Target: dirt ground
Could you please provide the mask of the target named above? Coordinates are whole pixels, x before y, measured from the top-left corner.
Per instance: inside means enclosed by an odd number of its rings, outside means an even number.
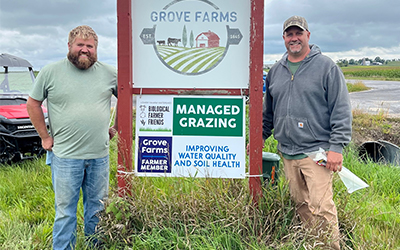
[[[376,119],[369,117],[356,117],[356,115],[353,119],[353,129],[352,140],[356,146],[360,146],[361,144],[367,141],[373,141],[384,140],[394,144],[400,147],[400,118],[376,118]]]

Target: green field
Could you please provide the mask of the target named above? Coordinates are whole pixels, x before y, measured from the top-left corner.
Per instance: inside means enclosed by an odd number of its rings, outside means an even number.
[[[367,79],[380,80],[384,80],[399,81],[400,79],[400,65],[396,65],[394,62],[393,65],[377,66],[355,66],[343,67],[341,68],[346,79],[358,79],[362,80]]]
[[[207,48],[208,49],[200,48],[189,48],[179,47],[161,46],[157,46],[158,52],[164,62],[177,71],[183,73],[194,74],[203,72],[213,67],[220,61],[223,54],[225,50],[225,47]]]

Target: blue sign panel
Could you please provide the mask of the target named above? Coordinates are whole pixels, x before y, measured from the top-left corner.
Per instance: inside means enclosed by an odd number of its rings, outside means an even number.
[[[139,136],[139,145],[137,168],[138,173],[171,173],[171,161],[172,141],[172,137],[157,137],[143,136]]]

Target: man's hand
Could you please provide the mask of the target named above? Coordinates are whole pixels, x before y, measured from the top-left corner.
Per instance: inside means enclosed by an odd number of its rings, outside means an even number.
[[[342,170],[343,158],[342,154],[332,151],[328,151],[327,154],[327,159],[326,168],[327,168],[334,172],[339,172]]]
[[[42,147],[47,151],[52,151],[54,141],[52,137],[49,136],[43,139],[42,140]]]
[[[248,156],[250,153],[250,143],[248,143],[246,148],[246,152]],[[263,140],[262,148],[264,148],[265,144],[265,141]]]
[[[109,130],[109,137],[110,141],[118,132],[117,129],[113,126],[114,127],[110,127]]]

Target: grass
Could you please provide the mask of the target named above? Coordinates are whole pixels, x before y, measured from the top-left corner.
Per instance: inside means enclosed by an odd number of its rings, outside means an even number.
[[[179,178],[146,178],[132,177],[133,192],[132,196],[127,198],[113,197],[110,201],[101,223],[110,249],[122,249],[128,245],[132,249],[310,249],[322,242],[302,232],[297,216],[295,216],[287,185],[281,171],[278,184],[273,186],[264,185],[264,195],[258,205],[253,204],[249,195],[248,180]],[[399,212],[400,190],[400,169],[371,162],[365,163],[360,160],[354,144],[346,149],[344,165],[368,183],[371,187],[348,194],[345,187],[336,174],[334,181],[335,197],[343,240],[346,245],[343,249],[395,249],[400,247],[400,233],[397,229],[400,222]],[[270,138],[266,146],[270,147],[277,142]]]
[[[45,249],[51,239],[53,212],[53,199],[54,195],[51,188],[51,179],[50,168],[43,166],[43,160],[36,162],[26,162],[11,166],[0,166],[0,173],[0,243],[1,249]]]
[[[257,205],[251,201],[248,180],[189,178],[157,178],[131,177],[132,196],[123,198],[117,196],[116,163],[117,157],[115,140],[111,145],[111,181],[112,195],[102,216],[101,224],[107,244],[107,249],[314,249],[321,241],[302,231],[290,199],[288,187],[280,169],[278,185],[269,186],[266,182],[263,187],[264,195]],[[359,159],[355,145],[346,148],[344,165],[370,185],[368,188],[349,194],[337,175],[334,179],[335,197],[343,240],[346,249],[396,249],[400,247],[400,231],[396,228],[400,227],[400,168],[370,162],[366,163]],[[43,158],[36,161],[29,161],[11,166],[1,166],[0,174],[0,249],[51,249],[52,225],[54,217],[53,196],[49,167],[45,165]],[[83,231],[82,206],[80,201],[78,220],[78,249],[85,249]],[[264,151],[276,152],[276,141],[271,137],[266,143]],[[378,124],[386,122],[383,118],[364,114],[367,118],[362,118],[362,122],[374,120]]]
[[[377,80],[381,80],[400,81],[400,66],[394,63],[393,64],[378,66],[358,66],[342,67],[343,74],[345,75],[346,79],[358,79],[363,80],[370,79]]]
[[[9,165],[0,165],[0,249],[5,250],[23,249],[27,250],[52,249],[52,231],[54,216],[54,194],[52,189],[51,174],[50,166],[45,165],[45,157],[36,160],[26,161],[19,164]],[[78,226],[77,249],[86,249],[83,231],[83,210],[82,199],[78,204]],[[117,147],[115,141],[111,146],[110,160],[112,178],[110,184],[116,191],[117,185],[116,173],[117,157]]]
[[[353,83],[347,83],[346,82],[349,93],[352,92],[356,92],[368,90],[369,88],[365,86],[365,84],[360,80],[358,80]]]

